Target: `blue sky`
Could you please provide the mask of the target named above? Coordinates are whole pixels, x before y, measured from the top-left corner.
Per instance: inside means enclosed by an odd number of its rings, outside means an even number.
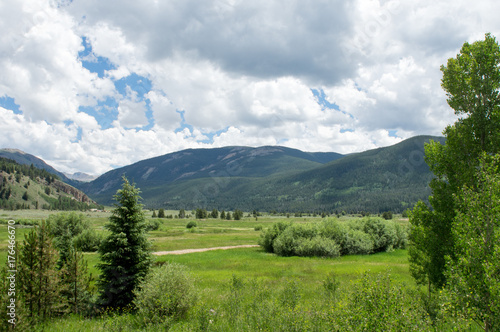
[[[463,42],[482,39],[487,31],[500,37],[500,24],[496,15],[500,10],[498,2],[436,1],[368,0],[316,2],[305,4],[300,1],[265,1],[218,0],[200,2],[192,0],[144,1],[116,1],[78,0],[56,3],[52,1],[35,0],[28,3],[6,0],[0,7],[0,71],[0,148],[17,148],[40,157],[61,171],[97,174],[144,159],[188,148],[206,148],[233,145],[282,145],[307,151],[330,151],[350,153],[394,144],[412,136],[423,134],[440,135],[445,126],[456,120],[440,87],[440,66],[457,54]]]

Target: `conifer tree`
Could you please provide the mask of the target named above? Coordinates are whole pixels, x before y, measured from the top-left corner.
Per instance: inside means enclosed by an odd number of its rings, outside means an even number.
[[[114,197],[117,202],[106,227],[110,231],[110,235],[102,242],[99,251],[101,262],[97,267],[102,271],[98,281],[98,285],[100,289],[99,304],[104,307],[111,307],[122,309],[131,304],[134,298],[134,291],[150,269],[151,263],[150,244],[146,236],[146,225],[139,194],[139,190],[124,177],[122,189],[119,189]]]
[[[77,314],[86,312],[91,307],[91,300],[90,285],[91,277],[88,273],[87,263],[83,256],[82,252],[73,247],[71,247],[66,257],[65,263],[61,270],[61,281],[62,287],[61,294],[66,298],[69,311]]]
[[[18,280],[19,278],[19,292],[26,307],[28,317],[32,323],[46,319],[58,312],[58,308],[61,304],[59,293],[59,278],[56,266],[58,258],[58,253],[54,248],[48,228],[44,220],[38,227],[27,234],[19,251]]]

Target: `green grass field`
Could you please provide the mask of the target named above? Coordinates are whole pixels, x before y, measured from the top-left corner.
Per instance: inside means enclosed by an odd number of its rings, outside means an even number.
[[[401,250],[364,256],[354,255],[334,259],[297,257],[281,257],[265,252],[259,247],[201,252],[179,255],[171,255],[153,256],[157,265],[166,262],[183,264],[188,267],[196,282],[196,286],[199,290],[200,302],[216,308],[222,297],[228,294],[230,282],[233,276],[249,282],[257,282],[268,287],[279,288],[292,279],[299,287],[303,305],[313,305],[325,279],[332,271],[338,278],[342,287],[347,287],[353,280],[357,280],[364,274],[390,273],[393,280],[409,285],[415,284],[409,273],[407,251]],[[153,251],[168,251],[172,250],[206,248],[225,246],[257,244],[262,231],[256,231],[254,227],[261,226],[266,229],[276,222],[284,220],[296,222],[307,222],[321,219],[309,217],[292,218],[264,216],[257,219],[248,217],[238,221],[229,221],[217,219],[197,220],[198,227],[190,230],[185,227],[190,219],[162,219],[158,230],[149,232]],[[28,210],[24,211],[0,211],[0,220],[21,220],[25,219],[40,220],[45,219],[53,212],[43,211]],[[92,330],[99,330],[104,322],[97,319],[93,322],[78,323],[77,317],[56,320],[49,330],[67,330],[73,323],[75,329],[89,329],[86,324],[90,324]],[[110,215],[109,211],[84,213],[95,229],[102,230]],[[7,224],[0,226],[0,260],[5,263],[8,241]],[[94,277],[100,272],[95,267],[99,260],[98,253],[85,253],[89,266],[89,271]],[[20,245],[25,234],[29,231],[31,227],[19,226],[16,230],[16,240]],[[341,217],[341,221],[356,217]]]

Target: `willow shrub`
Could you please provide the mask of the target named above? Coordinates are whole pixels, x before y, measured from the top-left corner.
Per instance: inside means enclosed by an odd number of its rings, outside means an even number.
[[[335,219],[328,219],[320,222],[304,224],[295,224],[284,222],[277,223],[262,233],[259,243],[267,252],[275,253],[281,256],[306,256],[335,257],[347,254],[368,254],[402,248],[406,247],[406,229],[393,221],[388,221],[377,218],[366,218],[345,223],[341,223]]]
[[[144,318],[144,321],[153,323],[171,318],[174,319],[185,317],[188,311],[195,303],[197,297],[193,279],[185,266],[179,264],[171,263],[152,269],[140,285],[139,290],[135,291],[135,297],[134,304],[138,310],[138,314]]]

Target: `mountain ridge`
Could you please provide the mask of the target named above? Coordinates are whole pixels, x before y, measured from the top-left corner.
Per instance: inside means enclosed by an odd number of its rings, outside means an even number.
[[[375,212],[385,210],[402,211],[420,199],[426,200],[430,193],[428,183],[433,176],[424,160],[424,144],[432,139],[444,143],[444,137],[428,136],[416,136],[389,147],[384,147],[344,156],[333,152],[326,159],[320,159],[322,153],[310,153],[278,146],[268,146],[256,148],[234,146],[211,149],[188,149],[144,160],[106,173],[93,181],[79,187],[91,197],[102,204],[111,204],[111,198],[121,184],[121,178],[124,174],[141,189],[144,204],[151,208],[187,209],[202,208],[257,210],[303,211],[307,210],[328,211],[343,209]]]

